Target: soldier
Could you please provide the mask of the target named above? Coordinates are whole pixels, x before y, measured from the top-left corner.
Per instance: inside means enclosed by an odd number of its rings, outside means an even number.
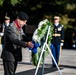
[[[10,24],[10,17],[6,15],[4,19],[3,28],[2,32],[4,32],[5,28],[9,26]]]
[[[2,26],[2,32],[4,35],[4,32],[6,28],[10,25],[10,17],[6,15],[5,14],[4,22]],[[1,37],[2,49],[4,46],[4,36],[3,34],[2,39]]]
[[[62,24],[61,26],[60,22],[59,24],[60,18],[59,16],[54,16],[54,32],[52,38],[52,46],[51,50],[52,48],[52,53],[55,59],[57,64],[58,64],[59,60],[60,48],[60,46],[63,46],[64,38],[64,28]],[[52,61],[52,67],[56,67],[56,66],[53,60]]]
[[[15,75],[15,71],[16,71],[18,61],[21,61],[22,59],[22,50],[21,52],[22,48],[23,47],[28,47],[26,46],[33,48],[34,46],[30,41],[28,42],[21,40],[23,39],[22,36],[23,35],[22,28],[25,24],[26,26],[26,23],[28,19],[28,15],[27,14],[23,12],[19,12],[15,21],[14,21],[5,29],[4,36],[4,44],[5,42],[4,46],[1,57],[3,61],[4,73],[4,75]]]

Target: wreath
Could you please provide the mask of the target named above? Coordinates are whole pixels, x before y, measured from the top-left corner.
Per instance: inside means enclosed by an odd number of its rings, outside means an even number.
[[[32,41],[34,45],[34,47],[31,52],[31,61],[33,64],[33,65],[37,66],[40,56],[40,55],[42,51],[43,45],[46,39],[46,37],[48,30],[49,25],[50,27],[50,33],[49,34],[47,43],[50,48],[52,38],[53,30],[53,24],[49,21],[47,20],[49,19],[45,19],[45,20],[40,21],[38,25],[38,28],[34,31],[32,39],[34,41]],[[47,49],[46,50],[45,55],[48,55],[49,53]],[[44,59],[43,60],[43,56],[40,63],[41,64],[42,64]]]

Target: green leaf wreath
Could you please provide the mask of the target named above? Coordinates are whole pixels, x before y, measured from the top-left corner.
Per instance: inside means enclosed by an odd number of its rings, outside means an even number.
[[[35,53],[31,52],[31,57],[32,55],[31,59],[31,63],[32,61],[33,65],[37,66],[40,56],[42,49],[43,45],[45,41],[48,29],[49,25],[50,27],[50,32],[48,37],[48,41],[47,42],[49,47],[50,47],[52,38],[53,30],[53,26],[51,22],[46,19],[42,21],[40,21],[40,22],[38,26],[38,27],[33,34],[32,40],[35,42],[40,44],[40,47],[37,48],[37,53]],[[49,53],[47,49],[46,50],[45,55],[48,55]],[[41,63],[42,64],[44,59],[43,58],[42,56]]]

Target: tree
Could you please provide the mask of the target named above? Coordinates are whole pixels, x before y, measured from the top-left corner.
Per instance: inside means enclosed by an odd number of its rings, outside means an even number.
[[[76,11],[76,0],[0,0],[0,10],[1,10],[0,14],[1,18],[0,16],[1,20],[2,20],[4,16],[7,12],[11,14],[9,15],[13,18],[11,19],[14,19],[16,14],[20,11],[24,11],[25,12],[29,15],[30,19],[29,17],[29,22],[27,23],[34,24],[38,24],[39,21],[46,17],[47,18],[52,19],[53,16],[57,14],[58,15],[60,16],[62,20],[60,21],[65,25],[65,29],[66,28],[71,25],[72,27],[72,25],[75,21],[75,19],[76,13],[75,15]]]
[[[10,4],[14,5],[18,3],[20,3],[21,0],[0,0],[0,6],[2,6],[4,2],[10,3]]]

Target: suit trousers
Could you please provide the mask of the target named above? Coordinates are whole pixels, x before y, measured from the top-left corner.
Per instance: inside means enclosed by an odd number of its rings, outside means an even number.
[[[4,73],[4,75],[15,75],[16,67],[17,69],[17,63],[19,62],[15,61],[15,62],[3,60]]]
[[[54,57],[57,64],[58,64],[59,60],[60,50],[60,45],[53,45],[52,49],[52,53]],[[56,65],[55,64],[53,60],[52,58],[52,65]]]

